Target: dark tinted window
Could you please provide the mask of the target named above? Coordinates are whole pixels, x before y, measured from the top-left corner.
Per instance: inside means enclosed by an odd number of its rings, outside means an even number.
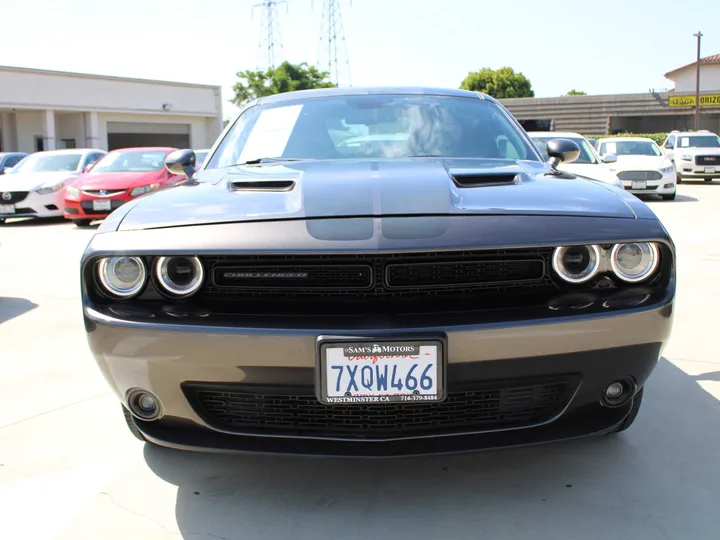
[[[434,96],[380,95],[323,98],[253,107],[243,113],[213,155],[208,168],[224,167],[254,159],[268,157],[314,159],[403,158],[415,156],[466,157],[539,160],[521,132],[497,104],[479,99]]]

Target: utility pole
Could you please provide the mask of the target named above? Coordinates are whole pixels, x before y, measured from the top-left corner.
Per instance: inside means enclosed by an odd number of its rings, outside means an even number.
[[[346,82],[350,87],[351,83],[350,70],[344,31],[342,20],[339,0],[324,0],[318,57],[318,64],[329,73],[332,81],[338,86]]]
[[[277,8],[278,4],[287,4],[287,0],[265,0],[253,6],[253,14],[256,8],[261,8],[263,12],[258,44],[258,68],[262,67],[263,63],[267,70],[276,67],[276,47],[282,49],[282,43]]]
[[[695,131],[699,131],[700,127],[700,76],[701,54],[701,39],[703,35],[700,31],[693,36],[697,38],[697,52],[696,75],[696,89],[695,112]]]

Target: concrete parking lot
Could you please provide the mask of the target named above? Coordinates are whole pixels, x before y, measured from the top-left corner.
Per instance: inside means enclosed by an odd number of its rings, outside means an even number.
[[[315,539],[336,538],[391,539],[485,538],[492,539],[717,539],[720,535],[720,364],[718,353],[720,319],[720,183],[682,183],[676,202],[648,201],[672,233],[678,249],[679,290],[673,337],[648,385],[644,405],[634,426],[626,434],[517,449],[449,456],[383,460],[355,460],[267,456],[233,456],[183,452],[143,445],[127,432],[116,397],[110,394],[86,347],[79,298],[78,260],[93,231],[66,223],[11,220],[0,231],[0,538],[117,539]]]

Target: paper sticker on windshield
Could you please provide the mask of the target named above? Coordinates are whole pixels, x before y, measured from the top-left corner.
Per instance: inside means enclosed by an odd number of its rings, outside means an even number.
[[[680,140],[680,147],[689,147],[689,137],[681,137]]]
[[[296,105],[263,110],[257,119],[250,133],[240,156],[239,162],[265,157],[282,157],[290,136],[304,105]]]

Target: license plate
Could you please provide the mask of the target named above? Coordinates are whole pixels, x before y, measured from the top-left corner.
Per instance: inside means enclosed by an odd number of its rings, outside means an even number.
[[[15,212],[15,206],[12,204],[0,204],[0,214],[14,214]]]
[[[93,203],[93,209],[97,211],[111,210],[112,206],[111,205],[111,201],[109,200],[94,200]]]
[[[705,173],[715,173],[715,167],[705,167],[704,170]]]
[[[631,185],[631,189],[646,189],[646,185],[647,185],[645,181],[633,181]]]
[[[400,341],[322,342],[320,346],[320,370],[318,399],[323,403],[328,404],[411,402],[436,402],[444,400],[443,342],[434,340]]]

